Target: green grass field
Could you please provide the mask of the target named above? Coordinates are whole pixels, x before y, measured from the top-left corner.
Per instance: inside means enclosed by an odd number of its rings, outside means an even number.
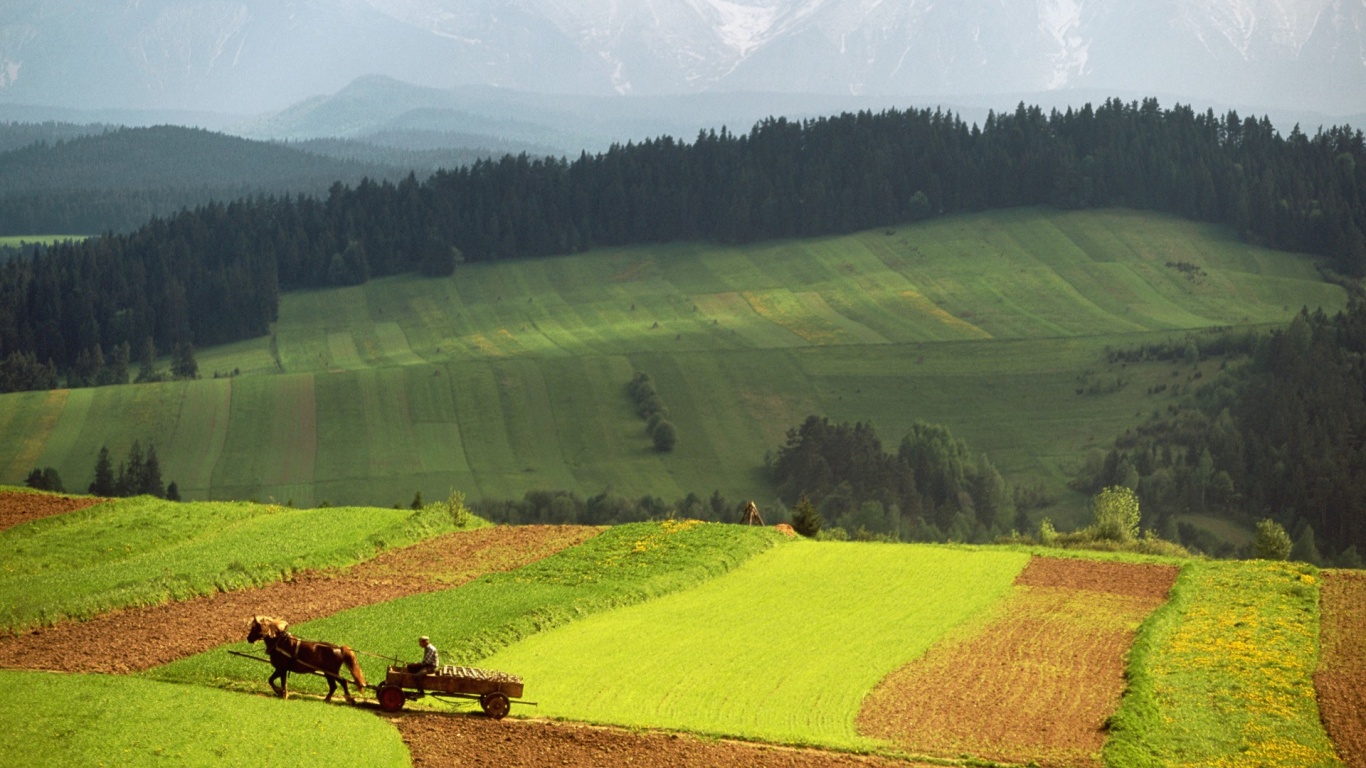
[[[0,685],[13,694],[0,698],[0,718],[6,737],[0,740],[0,765],[63,768],[71,766],[231,766],[257,768],[266,765],[326,766],[355,765],[405,767],[412,764],[407,750],[394,727],[364,711],[309,702],[285,702],[270,698],[238,695],[210,688],[168,684],[128,677],[0,670]]]
[[[457,589],[413,596],[378,605],[358,608],[289,628],[301,637],[327,639],[372,653],[417,660],[416,636],[426,633],[442,652],[443,663],[475,664],[512,642],[578,619],[691,587],[731,570],[784,538],[770,530],[729,525],[666,522],[616,526],[586,542],[509,573],[488,574]],[[162,681],[214,685],[255,692],[268,691],[261,664],[230,656],[221,649],[205,653],[144,673]],[[360,657],[368,682],[383,681],[387,661],[370,656]],[[306,676],[291,677],[291,690],[326,693],[326,682]],[[260,651],[244,642],[227,647],[242,652]]]
[[[1309,565],[1265,561],[1194,561],[1184,567],[1167,605],[1155,612],[1140,630],[1130,661],[1130,687],[1117,714],[1104,752],[1108,766],[1232,765],[1301,767],[1341,765],[1321,723],[1313,681],[1319,654],[1319,617],[1317,571]]]
[[[840,237],[739,246],[680,244],[614,249],[553,259],[462,265],[450,279],[388,278],[355,288],[287,294],[275,332],[282,375],[265,337],[198,352],[202,381],[0,396],[0,482],[20,482],[34,466],[55,466],[72,489],[88,484],[100,445],[121,456],[134,438],[157,446],[164,474],[189,498],[249,498],[389,506],[419,491],[434,499],[455,486],[473,499],[517,497],[537,487],[677,498],[689,492],[772,501],[762,461],[807,414],[874,423],[886,443],[895,444],[915,419],[945,424],[1016,482],[1042,482],[1065,499],[1053,520],[1065,524],[1085,503],[1065,483],[1088,452],[1168,403],[1171,395],[1145,395],[1153,384],[1183,382],[1195,371],[1159,364],[1108,366],[1103,348],[1182,336],[1190,329],[1282,323],[1302,306],[1339,310],[1347,302],[1343,289],[1321,281],[1309,258],[1248,246],[1219,229],[1156,214],[1119,210],[1074,212],[1022,209],[951,218]],[[655,453],[624,387],[635,370],[651,374],[679,432],[673,453]],[[1077,381],[1087,375],[1128,380],[1128,386],[1107,395],[1076,396]],[[1198,264],[1200,278],[1166,266],[1169,261]]]
[[[887,674],[924,653],[932,643],[1003,596],[1029,557],[1001,550],[963,550],[932,546],[801,542],[787,545],[755,558],[732,573],[691,590],[583,620],[554,631],[535,635],[485,660],[491,668],[515,670],[533,683],[538,716],[640,727],[660,727],[789,743],[805,743],[851,748],[871,745],[855,733],[854,721],[864,696]]]
[[[273,582],[302,569],[345,566],[372,557],[376,552],[453,530],[451,517],[435,505],[420,512],[354,507],[301,510],[242,502],[173,503],[147,496],[99,504],[79,511],[32,521],[0,532],[0,631],[15,631],[68,618],[83,618],[122,607],[159,604],[170,600]]]
[[[0,247],[17,247],[27,244],[38,244],[49,245],[53,243],[71,240],[84,240],[87,235],[41,235],[4,236],[0,236]]]

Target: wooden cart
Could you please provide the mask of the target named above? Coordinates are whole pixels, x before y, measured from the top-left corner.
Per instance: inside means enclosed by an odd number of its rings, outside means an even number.
[[[411,673],[403,666],[389,666],[385,681],[374,688],[382,710],[395,712],[401,709],[406,701],[431,696],[438,698],[460,698],[478,701],[486,715],[499,720],[507,715],[512,703],[531,704],[535,702],[517,701],[523,695],[523,683],[520,677],[506,673],[469,667],[446,665],[433,674]]]

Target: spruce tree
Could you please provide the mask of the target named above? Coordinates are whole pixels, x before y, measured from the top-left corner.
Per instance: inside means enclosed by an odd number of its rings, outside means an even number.
[[[154,445],[149,445],[141,470],[138,483],[137,493],[163,497],[167,494],[163,486],[159,462]]]
[[[94,479],[89,486],[89,494],[107,497],[115,495],[115,479],[107,446],[102,446],[98,455],[94,473]]]
[[[793,509],[791,523],[794,530],[798,533],[809,538],[814,538],[820,531],[825,523],[821,514],[807,496],[802,495]]]

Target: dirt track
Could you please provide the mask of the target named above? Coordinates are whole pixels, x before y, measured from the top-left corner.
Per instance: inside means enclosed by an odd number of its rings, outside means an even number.
[[[33,520],[74,511],[110,500],[105,498],[95,497],[78,497],[56,496],[34,493],[0,492],[0,531]]]
[[[1104,722],[1117,705],[1124,688],[1124,658],[1140,620],[1164,601],[1176,576],[1176,568],[1035,557],[1017,579],[1015,588],[996,618],[972,634],[935,645],[925,656],[887,677],[868,698],[858,719],[859,732],[895,741],[911,752],[951,757],[963,754],[1011,762],[1035,761],[1044,766],[1095,766],[1104,742]]]
[[[838,767],[905,768],[924,764],[822,750],[786,748],[720,740],[708,740],[681,734],[635,731],[570,724],[510,719],[494,721],[478,716],[405,713],[392,718],[412,753],[414,767],[448,766],[502,768],[556,766],[579,768],[628,765],[640,768],[712,768],[716,766],[742,766],[758,768],[834,768]]]
[[[305,572],[292,580],[254,589],[217,594],[166,605],[115,612],[84,622],[66,622],[14,636],[0,637],[0,667],[42,669],[75,672],[125,673],[150,668],[245,638],[246,624],[253,615],[274,615],[296,624],[351,608],[459,585],[488,572],[512,570],[597,535],[601,528],[574,526],[500,526],[450,534],[406,548],[384,553],[366,562],[338,572]]]
[[[1366,768],[1366,688],[1366,573],[1359,571],[1324,571],[1321,595],[1321,662],[1314,678],[1322,720],[1342,759],[1350,768]]]

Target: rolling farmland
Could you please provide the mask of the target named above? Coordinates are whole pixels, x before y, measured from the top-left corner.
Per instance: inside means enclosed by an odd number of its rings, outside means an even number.
[[[22,761],[42,765],[96,764],[121,755],[128,762],[248,765],[265,753],[301,765],[332,765],[346,749],[381,764],[564,761],[568,764],[716,765],[887,766],[911,754],[958,766],[984,759],[1044,765],[1339,765],[1357,760],[1360,571],[1321,572],[1304,564],[1189,560],[1039,548],[795,541],[770,529],[675,520],[603,528],[488,528],[442,534],[429,526],[402,539],[386,533],[389,551],[353,550],[362,528],[345,521],[370,517],[375,527],[411,511],[326,509],[306,513],[336,517],[311,537],[314,565],[360,563],[260,589],[236,582],[207,602],[210,616],[186,593],[153,595],[155,607],[116,611],[115,601],[91,608],[98,617],[0,640],[4,666],[138,674],[130,676],[3,670],[0,675],[19,695],[0,708],[0,724],[12,737],[0,751],[32,742]],[[526,723],[449,716],[478,706],[423,699],[396,716],[376,717],[371,693],[361,707],[311,702],[326,688],[318,678],[293,675],[288,703],[265,697],[267,667],[223,652],[260,650],[236,641],[259,609],[296,617],[290,629],[302,637],[335,640],[367,652],[415,659],[417,633],[431,634],[443,660],[521,675],[539,708],[513,707]],[[283,509],[268,505],[203,503],[169,506],[143,497],[82,507],[73,500],[0,532],[6,551],[0,589],[12,595],[32,578],[9,566],[49,560],[58,574],[78,575],[82,564],[126,561],[135,581],[137,552],[267,552],[280,538]],[[82,578],[59,578],[33,596],[33,609],[56,616],[87,597]],[[385,659],[362,656],[368,681],[382,680]],[[566,720],[648,729],[644,733],[577,725]],[[61,497],[11,492],[20,502]],[[739,737],[756,743],[714,742],[714,737]],[[225,563],[204,561],[206,574]]]
[[[1339,309],[1346,301],[1344,290],[1321,280],[1309,259],[1238,243],[1221,230],[1146,212],[1010,210],[831,238],[737,246],[680,244],[614,249],[555,259],[462,265],[450,279],[389,278],[353,288],[287,294],[273,337],[198,351],[202,380],[0,396],[0,482],[19,482],[35,466],[55,466],[71,488],[85,487],[101,444],[121,456],[133,439],[157,445],[165,479],[176,480],[187,499],[253,498],[306,506],[323,503],[405,504],[417,489],[434,499],[453,487],[473,498],[513,498],[538,487],[676,498],[690,492],[772,500],[761,462],[792,427],[813,412],[841,421],[872,421],[893,442],[917,419],[945,424],[1016,481],[1044,483],[1080,511],[1064,482],[1085,454],[1168,401],[1145,390],[1172,381],[1171,365],[1106,365],[1103,347],[1179,337],[1192,329],[1281,323],[1303,306]],[[672,453],[655,452],[623,389],[636,370],[651,373],[680,437]],[[1083,377],[1126,380],[1118,391],[1079,397],[1074,392]],[[1200,266],[1198,275],[1168,266],[1179,261]]]

